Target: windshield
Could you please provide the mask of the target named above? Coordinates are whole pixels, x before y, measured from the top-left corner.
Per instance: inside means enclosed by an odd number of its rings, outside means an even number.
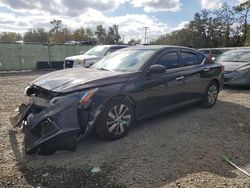
[[[84,54],[87,55],[93,55],[100,56],[104,56],[105,53],[108,48],[107,46],[97,46],[95,47],[94,47],[89,50]]]
[[[139,70],[144,64],[156,51],[157,50],[149,49],[125,49],[127,50],[123,50],[117,51],[107,56],[92,66],[92,68],[96,69],[113,71],[126,72],[135,72]]]
[[[244,50],[240,51],[236,50],[238,51],[232,50],[234,51],[228,51],[219,56],[216,60],[218,62],[250,62],[250,51],[248,51]]]

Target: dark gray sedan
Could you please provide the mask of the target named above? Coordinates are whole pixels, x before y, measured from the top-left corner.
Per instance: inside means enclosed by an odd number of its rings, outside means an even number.
[[[220,63],[225,66],[224,79],[224,84],[231,85],[246,86],[250,86],[250,49],[243,49],[241,50],[231,50],[224,53],[215,60],[216,62]]]
[[[19,112],[11,121],[14,126],[23,126],[25,149],[27,154],[38,153],[44,153],[49,154],[53,153],[57,150],[74,150],[77,142],[82,136],[86,136],[94,130],[101,137],[110,140],[120,139],[127,134],[134,121],[186,105],[195,103],[199,103],[204,107],[212,107],[216,102],[218,94],[223,86],[223,66],[208,59],[202,54],[192,49],[175,46],[141,46],[137,47],[125,48],[119,51],[113,53],[101,60],[88,69],[82,68],[77,68],[67,69],[50,73],[39,78],[30,83],[25,92],[25,99],[19,108]]]

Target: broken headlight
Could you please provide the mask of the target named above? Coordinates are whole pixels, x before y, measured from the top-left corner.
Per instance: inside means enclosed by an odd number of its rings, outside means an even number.
[[[84,105],[88,103],[93,95],[97,92],[99,88],[96,88],[92,89],[85,91],[81,93],[76,93],[68,95],[63,96],[55,97],[50,101],[50,105],[54,105],[55,104],[63,101],[69,98],[70,97],[75,97],[79,98],[79,103],[82,105]]]

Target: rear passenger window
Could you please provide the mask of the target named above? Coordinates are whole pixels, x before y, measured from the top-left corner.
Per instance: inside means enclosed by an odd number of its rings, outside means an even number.
[[[179,63],[178,56],[177,52],[171,52],[167,53],[163,55],[157,60],[156,64],[160,64],[166,67],[166,69],[170,69],[177,68],[179,67]]]
[[[201,63],[198,58],[197,55],[197,54],[189,52],[181,52],[182,62],[184,66],[189,66],[201,64]]]

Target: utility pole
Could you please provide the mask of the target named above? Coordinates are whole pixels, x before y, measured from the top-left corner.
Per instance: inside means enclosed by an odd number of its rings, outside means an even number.
[[[147,31],[149,27],[144,27],[145,30],[144,43],[148,42],[147,41]]]
[[[122,40],[124,44],[124,41],[125,35],[122,35]]]

